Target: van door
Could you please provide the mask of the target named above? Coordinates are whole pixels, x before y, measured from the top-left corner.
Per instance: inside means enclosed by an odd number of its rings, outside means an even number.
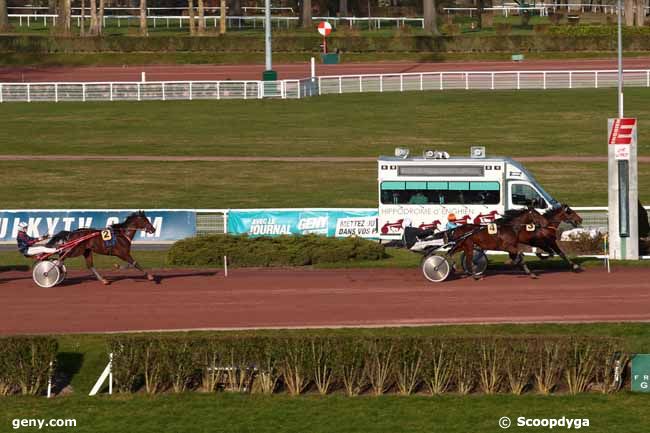
[[[531,205],[539,211],[545,211],[549,206],[549,204],[543,197],[536,187],[529,183],[524,181],[510,181],[508,184],[508,209],[520,209]]]

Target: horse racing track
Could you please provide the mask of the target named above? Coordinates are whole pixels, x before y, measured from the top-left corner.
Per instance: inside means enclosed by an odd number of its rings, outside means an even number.
[[[516,273],[489,274],[481,281],[460,278],[437,284],[427,283],[417,269],[318,270],[304,269],[235,269],[226,278],[221,271],[180,270],[159,272],[160,283],[151,283],[131,270],[106,274],[114,283],[105,287],[84,272],[72,272],[63,284],[51,289],[41,289],[33,283],[30,273],[13,271],[0,273],[0,334],[100,332],[152,330],[264,328],[285,327],[405,326],[412,325],[462,323],[640,321],[650,321],[650,295],[647,269],[621,267],[608,274],[603,269],[590,269],[577,274],[566,271],[542,271],[539,279],[533,280]]]

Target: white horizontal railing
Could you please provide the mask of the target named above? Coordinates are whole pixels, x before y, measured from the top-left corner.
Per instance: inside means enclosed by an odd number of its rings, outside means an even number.
[[[331,94],[398,91],[453,90],[499,90],[604,88],[617,86],[617,70],[575,70],[571,71],[456,71],[398,74],[379,74],[328,76],[318,76],[318,86],[319,94]],[[628,87],[650,87],[650,70],[624,70],[624,84]]]
[[[297,99],[317,94],[316,81],[308,80],[257,81],[175,81],[153,82],[89,82],[31,83],[0,83],[0,102],[55,102],[74,101],[78,102],[97,101],[195,100],[208,99],[214,100],[229,99],[255,99],[268,98]]]

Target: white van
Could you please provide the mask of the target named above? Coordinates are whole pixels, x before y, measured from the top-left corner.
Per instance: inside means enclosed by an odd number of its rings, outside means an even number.
[[[378,160],[378,177],[379,209],[378,226],[380,238],[388,240],[400,238],[404,227],[409,226],[445,230],[449,214],[454,213],[457,223],[489,223],[507,210],[532,205],[541,212],[557,203],[522,165],[512,159],[503,157],[485,157],[484,148],[472,148],[471,157],[451,157],[445,152],[425,151],[422,157],[410,157],[407,149],[398,148],[394,157],[381,156]]]

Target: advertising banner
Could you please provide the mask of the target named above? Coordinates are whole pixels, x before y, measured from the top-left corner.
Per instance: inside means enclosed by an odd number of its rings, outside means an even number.
[[[635,354],[631,360],[631,390],[635,392],[650,392],[650,354]]]
[[[247,234],[251,236],[269,236],[317,234],[332,237],[348,237],[352,236],[368,238],[378,238],[377,225],[377,209],[371,209],[346,210],[336,209],[272,210],[230,210],[228,214],[227,232],[234,234]]]
[[[113,211],[109,210],[75,211],[31,210],[27,211],[0,211],[0,242],[8,243],[15,240],[18,232],[18,223],[23,222],[29,223],[28,234],[33,237],[40,237],[46,234],[52,235],[64,230],[70,231],[81,228],[93,228],[102,229],[112,224],[122,222],[133,212],[118,210]],[[194,236],[196,232],[196,213],[192,211],[151,210],[145,212],[148,218],[156,229],[155,233],[147,234],[143,231],[137,232],[133,242],[145,242],[174,241]]]

